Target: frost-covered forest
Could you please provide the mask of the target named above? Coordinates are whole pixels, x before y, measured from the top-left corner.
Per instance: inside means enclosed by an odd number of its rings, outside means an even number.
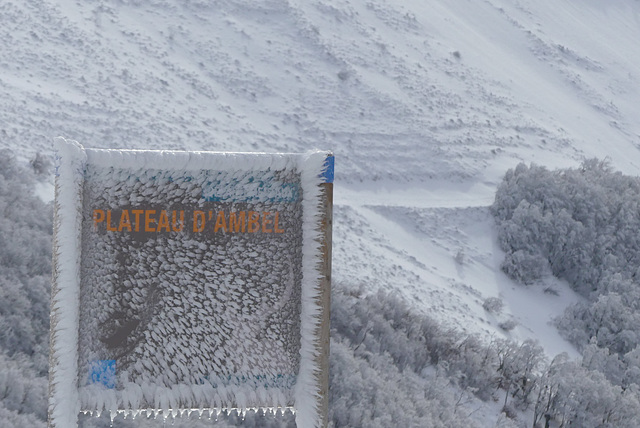
[[[556,323],[562,334],[583,352],[583,360],[578,370],[584,373],[579,377],[594,383],[590,386],[579,382],[570,386],[566,393],[588,398],[590,390],[598,391],[589,409],[599,409],[601,423],[605,426],[638,425],[637,417],[640,383],[640,318],[638,310],[640,284],[637,278],[640,255],[638,232],[640,228],[640,178],[616,173],[606,161],[593,159],[584,162],[580,167],[550,171],[542,166],[521,164],[508,172],[498,190],[492,211],[497,220],[500,245],[506,254],[502,268],[508,275],[524,284],[533,286],[551,274],[566,281],[585,299],[569,307]],[[560,421],[571,421],[583,412],[560,416]],[[617,410],[627,413],[618,420],[612,420],[608,417]],[[557,292],[552,288],[547,288],[548,293]],[[592,426],[582,421],[579,426]],[[555,410],[550,413],[558,420]]]
[[[12,427],[43,426],[47,416],[49,309],[49,296],[51,277],[51,263],[52,207],[33,195],[37,175],[34,169],[19,166],[12,151],[5,149],[0,154],[0,208],[2,212],[0,219],[0,418],[2,425]],[[39,170],[47,174],[52,172]]]

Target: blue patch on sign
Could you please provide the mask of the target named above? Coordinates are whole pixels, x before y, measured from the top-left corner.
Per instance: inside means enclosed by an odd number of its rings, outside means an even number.
[[[110,389],[115,388],[116,380],[116,360],[97,360],[90,363],[89,374],[89,384],[101,384]]]
[[[334,161],[335,159],[333,155],[329,155],[326,159],[323,167],[323,171],[320,176],[323,180],[324,183],[333,183],[334,179]]]
[[[286,202],[291,203],[299,201],[301,193],[299,182],[282,182],[278,181],[273,177],[248,177],[244,182],[235,181],[228,183],[224,183],[220,181],[209,181],[203,185],[202,196],[203,200],[209,202],[252,202],[275,203]]]

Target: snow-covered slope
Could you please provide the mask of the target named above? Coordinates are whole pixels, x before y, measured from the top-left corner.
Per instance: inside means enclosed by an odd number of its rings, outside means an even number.
[[[637,1],[625,0],[611,3],[559,1],[432,1],[407,6],[385,1],[202,1],[180,2],[171,0],[77,2],[60,0],[41,2],[6,2],[0,7],[2,47],[0,83],[3,93],[1,144],[48,152],[53,135],[64,135],[91,146],[301,151],[310,146],[332,147],[341,160],[339,182],[410,181],[428,188],[431,177],[493,183],[507,167],[522,159],[563,165],[582,156],[610,156],[618,168],[631,173],[637,164],[638,113],[634,108],[640,74],[636,66],[640,53]]]
[[[640,43],[640,3],[634,0],[604,2],[597,0],[435,0],[409,3],[386,0],[263,0],[178,1],[174,0],[47,0],[0,3],[0,146],[18,150],[27,161],[39,152],[50,156],[53,138],[60,135],[93,148],[154,148],[296,152],[314,148],[334,150],[337,161],[335,191],[334,282],[364,282],[370,290],[396,290],[419,309],[461,330],[541,340],[550,355],[564,351],[576,353],[546,322],[576,298],[567,287],[551,280],[542,287],[526,289],[506,278],[499,269],[502,256],[488,209],[501,176],[522,160],[552,167],[574,166],[585,157],[609,158],[614,168],[636,176],[640,162]],[[502,297],[506,307],[498,317],[481,308],[487,297]],[[517,325],[508,332],[499,327],[513,320]],[[560,296],[542,290],[551,286]]]

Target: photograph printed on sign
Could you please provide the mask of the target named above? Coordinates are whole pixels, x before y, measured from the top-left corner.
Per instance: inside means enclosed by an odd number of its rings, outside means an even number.
[[[277,391],[275,406],[287,406],[294,402],[293,392],[300,363],[300,337],[302,262],[302,191],[299,174],[295,170],[263,171],[172,171],[119,169],[88,165],[85,174],[83,201],[79,344],[78,349],[79,388],[121,390],[132,384],[140,385],[143,397],[136,398],[141,406],[154,407],[153,388],[181,390],[177,386],[188,386],[188,395],[200,401],[189,406],[229,406],[229,391],[234,390],[265,395],[264,391]],[[81,394],[81,408],[90,410],[101,404],[90,394]]]

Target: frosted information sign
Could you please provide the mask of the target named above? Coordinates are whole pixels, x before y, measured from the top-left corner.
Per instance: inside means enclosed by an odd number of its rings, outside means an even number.
[[[171,413],[195,409],[293,408],[299,426],[322,426],[317,397],[321,388],[316,372],[324,366],[320,336],[325,308],[321,302],[323,222],[322,183],[332,181],[332,156],[325,152],[302,154],[237,154],[208,152],[124,151],[85,149],[78,144],[61,140],[58,145],[51,365],[50,426],[76,426],[78,412],[137,412],[150,409]]]

